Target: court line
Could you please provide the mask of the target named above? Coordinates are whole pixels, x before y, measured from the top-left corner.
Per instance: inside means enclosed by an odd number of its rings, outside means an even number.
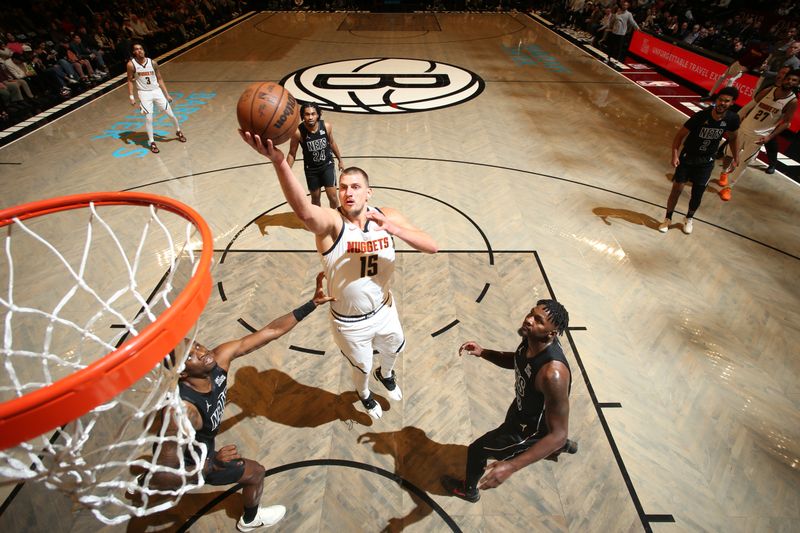
[[[439,515],[454,533],[461,533],[460,529],[453,519],[428,493],[400,476],[382,468],[364,463],[349,460],[337,459],[319,459],[295,462],[270,469],[265,472],[265,478],[274,475],[290,470],[314,466],[338,466],[362,470],[374,473],[391,480],[413,493]],[[208,502],[184,523],[176,532],[181,533],[188,532],[190,527],[202,516],[231,495],[238,491],[241,485],[237,484]]]
[[[653,533],[648,519],[626,467],[611,430],[603,412],[573,337],[568,329],[565,333],[572,350],[593,404],[597,415],[610,446],[625,484],[629,492],[632,501],[646,533]],[[533,254],[549,293],[552,299],[557,299],[538,252],[534,250]]]
[[[665,206],[638,197],[595,185],[580,181],[523,169],[493,164],[448,159],[402,156],[368,156],[348,155],[347,158],[358,159],[412,160],[451,163],[469,165],[479,167],[492,168],[546,178],[582,186],[632,200],[665,210]],[[159,180],[124,189],[121,191],[131,191],[148,187],[153,185],[210,174],[254,166],[267,165],[272,163],[265,162],[227,167]],[[784,250],[722,226],[695,216],[694,220],[728,233],[800,261],[800,257]],[[477,228],[477,224],[460,210],[435,197],[428,196],[427,197],[444,204],[463,214]],[[685,214],[684,212],[675,210],[676,213]],[[372,188],[392,188],[376,186]],[[490,257],[494,250],[489,249]],[[414,193],[422,196],[427,196],[419,193]]]

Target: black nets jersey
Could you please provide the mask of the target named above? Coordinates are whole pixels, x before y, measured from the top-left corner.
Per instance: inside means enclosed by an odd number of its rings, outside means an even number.
[[[735,131],[739,128],[740,120],[737,114],[728,110],[721,119],[715,120],[712,114],[713,108],[710,107],[697,113],[688,119],[683,125],[689,132],[684,142],[680,157],[681,161],[691,164],[707,163],[712,161],[716,153],[724,133],[728,131]]]
[[[545,399],[543,393],[535,389],[535,381],[538,371],[546,364],[553,361],[558,361],[564,364],[570,372],[570,390],[571,388],[571,372],[560,344],[557,339],[544,350],[531,359],[526,358],[527,340],[524,339],[514,354],[515,386],[516,398],[507,411],[506,421],[522,426],[522,432],[531,435],[535,434],[540,438],[548,433],[545,416]]]
[[[318,170],[333,164],[333,155],[330,146],[326,128],[323,120],[318,120],[318,130],[312,133],[306,128],[305,123],[301,122],[299,128],[305,169]]]
[[[179,381],[179,394],[182,399],[194,405],[198,410],[201,416],[203,425],[196,433],[196,440],[206,444],[209,457],[214,450],[215,437],[219,429],[225,406],[227,390],[227,372],[216,365],[211,371],[212,390],[207,393],[202,393]],[[185,458],[190,459],[188,452]]]

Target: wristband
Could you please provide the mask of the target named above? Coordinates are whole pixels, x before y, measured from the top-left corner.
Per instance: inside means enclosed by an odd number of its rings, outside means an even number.
[[[129,97],[131,101],[135,101],[135,99],[134,95],[129,95]]]
[[[292,313],[297,321],[300,322],[312,312],[316,309],[316,305],[312,300],[292,311]]]

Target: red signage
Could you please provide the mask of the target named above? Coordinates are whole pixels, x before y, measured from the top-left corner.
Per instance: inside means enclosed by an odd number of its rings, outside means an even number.
[[[725,72],[728,66],[662,40],[654,36],[635,30],[630,44],[629,51],[666,70],[690,82],[707,90],[711,89],[720,75]],[[759,78],[749,74],[744,74],[733,84],[740,90],[740,95],[736,102],[741,107],[752,99],[755,86]],[[800,130],[800,114],[796,113],[791,124],[790,129],[795,132]]]

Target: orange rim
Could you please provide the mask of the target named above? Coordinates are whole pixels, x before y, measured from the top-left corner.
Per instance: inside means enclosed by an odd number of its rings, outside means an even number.
[[[192,223],[200,231],[203,246],[194,276],[168,309],[137,335],[112,352],[84,368],[45,387],[0,404],[0,449],[9,448],[68,423],[111,399],[137,381],[162,360],[165,355],[175,347],[197,321],[209,298],[212,284],[210,269],[213,252],[212,231],[196,211],[181,202],[162,196],[129,192],[99,192],[62,197],[25,204],[0,211],[0,228],[13,223],[15,218],[25,220],[57,212],[88,207],[93,202],[96,206],[115,205],[155,206],[181,216]]]

